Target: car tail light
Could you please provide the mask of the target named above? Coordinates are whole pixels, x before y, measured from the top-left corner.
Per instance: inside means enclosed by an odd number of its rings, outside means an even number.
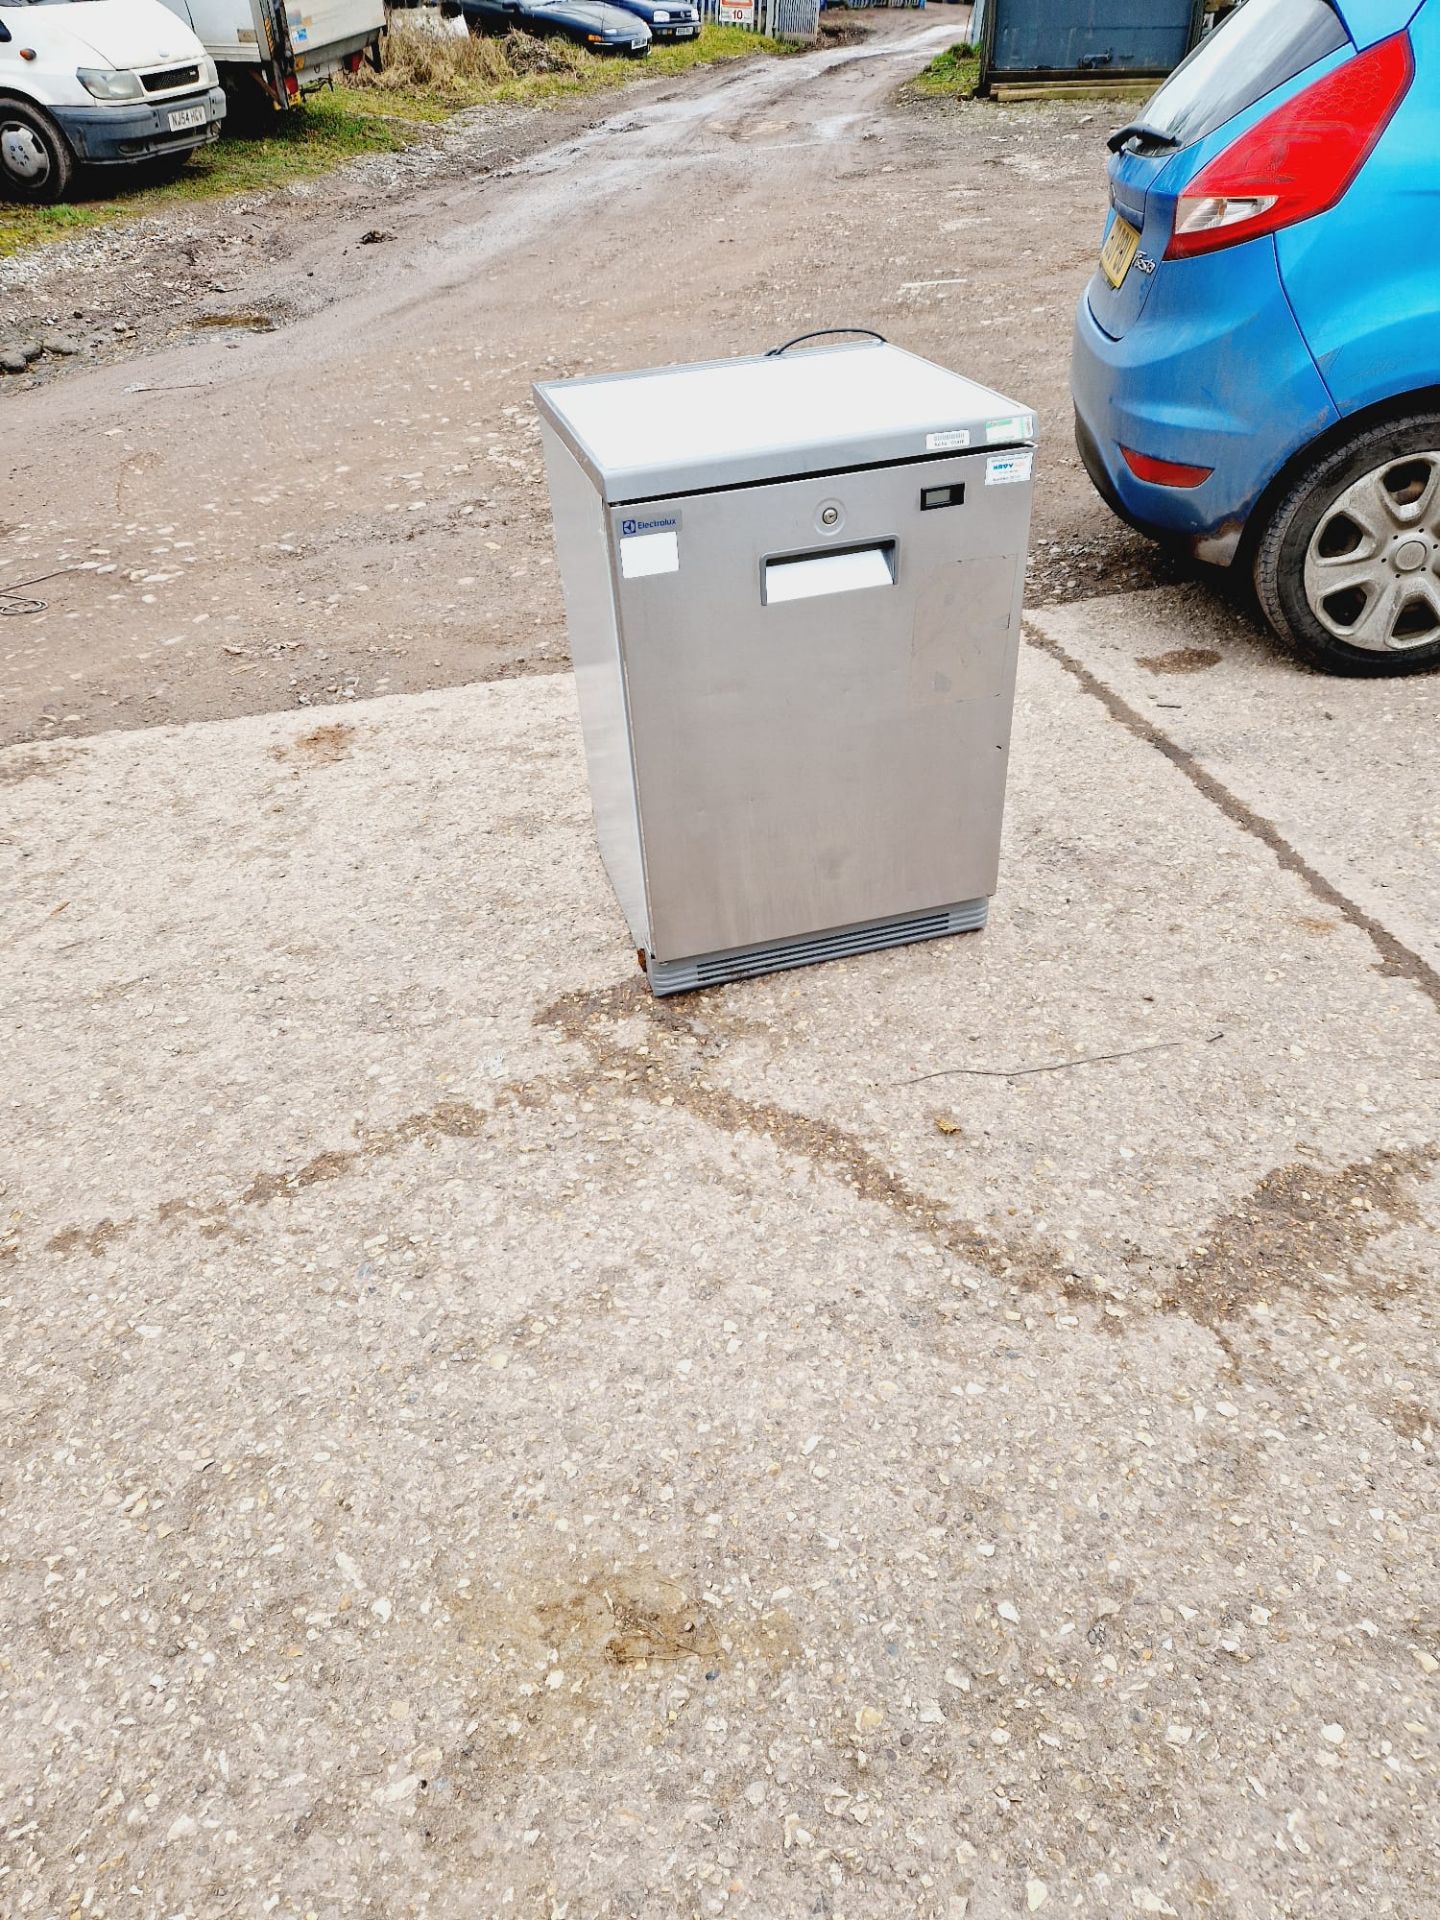
[[[1269,114],[1203,167],[1178,198],[1175,225],[1165,258],[1184,258],[1213,251],[1300,222],[1332,208],[1347,192],[1408,90],[1415,71],[1408,34],[1402,32],[1357,54]]]
[[[1177,488],[1192,488],[1200,485],[1212,475],[1214,468],[1166,461],[1133,450],[1123,446],[1119,449],[1131,471],[1140,479],[1149,483]]]

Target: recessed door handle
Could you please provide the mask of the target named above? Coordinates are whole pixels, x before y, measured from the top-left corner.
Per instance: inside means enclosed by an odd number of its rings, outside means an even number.
[[[762,598],[767,605],[871,588],[893,586],[896,576],[896,544],[893,540],[862,547],[788,556],[766,561],[763,571]]]

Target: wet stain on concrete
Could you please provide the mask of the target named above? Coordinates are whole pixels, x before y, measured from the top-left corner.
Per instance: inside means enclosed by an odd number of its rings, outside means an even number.
[[[1222,1217],[1171,1280],[1161,1303],[1216,1331],[1256,1304],[1284,1293],[1304,1295],[1318,1305],[1363,1286],[1381,1304],[1397,1290],[1390,1282],[1363,1283],[1359,1265],[1372,1243],[1398,1225],[1419,1217],[1411,1185],[1435,1166],[1437,1149],[1386,1153],[1331,1169],[1301,1162],[1268,1173],[1248,1198]]]
[[[1401,1438],[1424,1447],[1433,1447],[1440,1438],[1440,1415],[1417,1402],[1401,1396],[1394,1396],[1379,1407],[1380,1416]]]
[[[277,761],[303,767],[332,764],[349,756],[355,737],[355,727],[341,722],[333,722],[315,728],[287,744],[271,748],[271,757]]]
[[[108,1217],[87,1228],[74,1226],[60,1230],[47,1242],[47,1250],[58,1253],[85,1252],[94,1257],[102,1255],[109,1244],[131,1231],[137,1223],[133,1220],[114,1221]]]
[[[463,1640],[532,1668],[548,1654],[570,1682],[601,1675],[697,1661],[708,1669],[757,1662],[774,1672],[799,1656],[800,1644],[792,1618],[782,1606],[749,1610],[706,1606],[684,1580],[642,1564],[597,1570],[558,1594],[542,1590],[457,1596],[449,1605]]]
[[[539,1603],[536,1610],[544,1635],[562,1650],[568,1642],[587,1648],[591,1657],[617,1668],[690,1659],[713,1659],[721,1652],[715,1628],[703,1609],[690,1600],[681,1584],[652,1573],[629,1573],[596,1580],[561,1601]]]
[[[56,778],[77,756],[73,750],[49,750],[51,751],[8,754],[0,758],[0,787],[16,786],[28,781]]]
[[[1220,664],[1222,655],[1214,649],[1199,647],[1186,647],[1169,650],[1158,655],[1136,657],[1136,664],[1155,675],[1183,675],[1206,671]]]

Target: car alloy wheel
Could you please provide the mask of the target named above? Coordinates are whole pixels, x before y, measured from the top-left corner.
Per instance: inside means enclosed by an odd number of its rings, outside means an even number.
[[[1376,652],[1407,649],[1440,641],[1440,578],[1435,570],[1440,556],[1440,451],[1424,451],[1372,470],[1346,489],[1320,521],[1311,538],[1304,565],[1304,593],[1315,618],[1335,639]]]
[[[1402,675],[1440,666],[1440,412],[1419,411],[1354,429],[1348,439],[1330,443],[1304,460],[1259,529],[1253,555],[1254,584],[1261,607],[1275,630],[1312,664],[1328,672],[1363,677]]]

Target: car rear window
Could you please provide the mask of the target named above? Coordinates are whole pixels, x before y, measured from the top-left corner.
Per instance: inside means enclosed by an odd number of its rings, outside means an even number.
[[[1273,90],[1348,42],[1346,29],[1328,0],[1243,0],[1191,53],[1153,97],[1139,117],[1145,128],[1183,147],[1205,136]]]

